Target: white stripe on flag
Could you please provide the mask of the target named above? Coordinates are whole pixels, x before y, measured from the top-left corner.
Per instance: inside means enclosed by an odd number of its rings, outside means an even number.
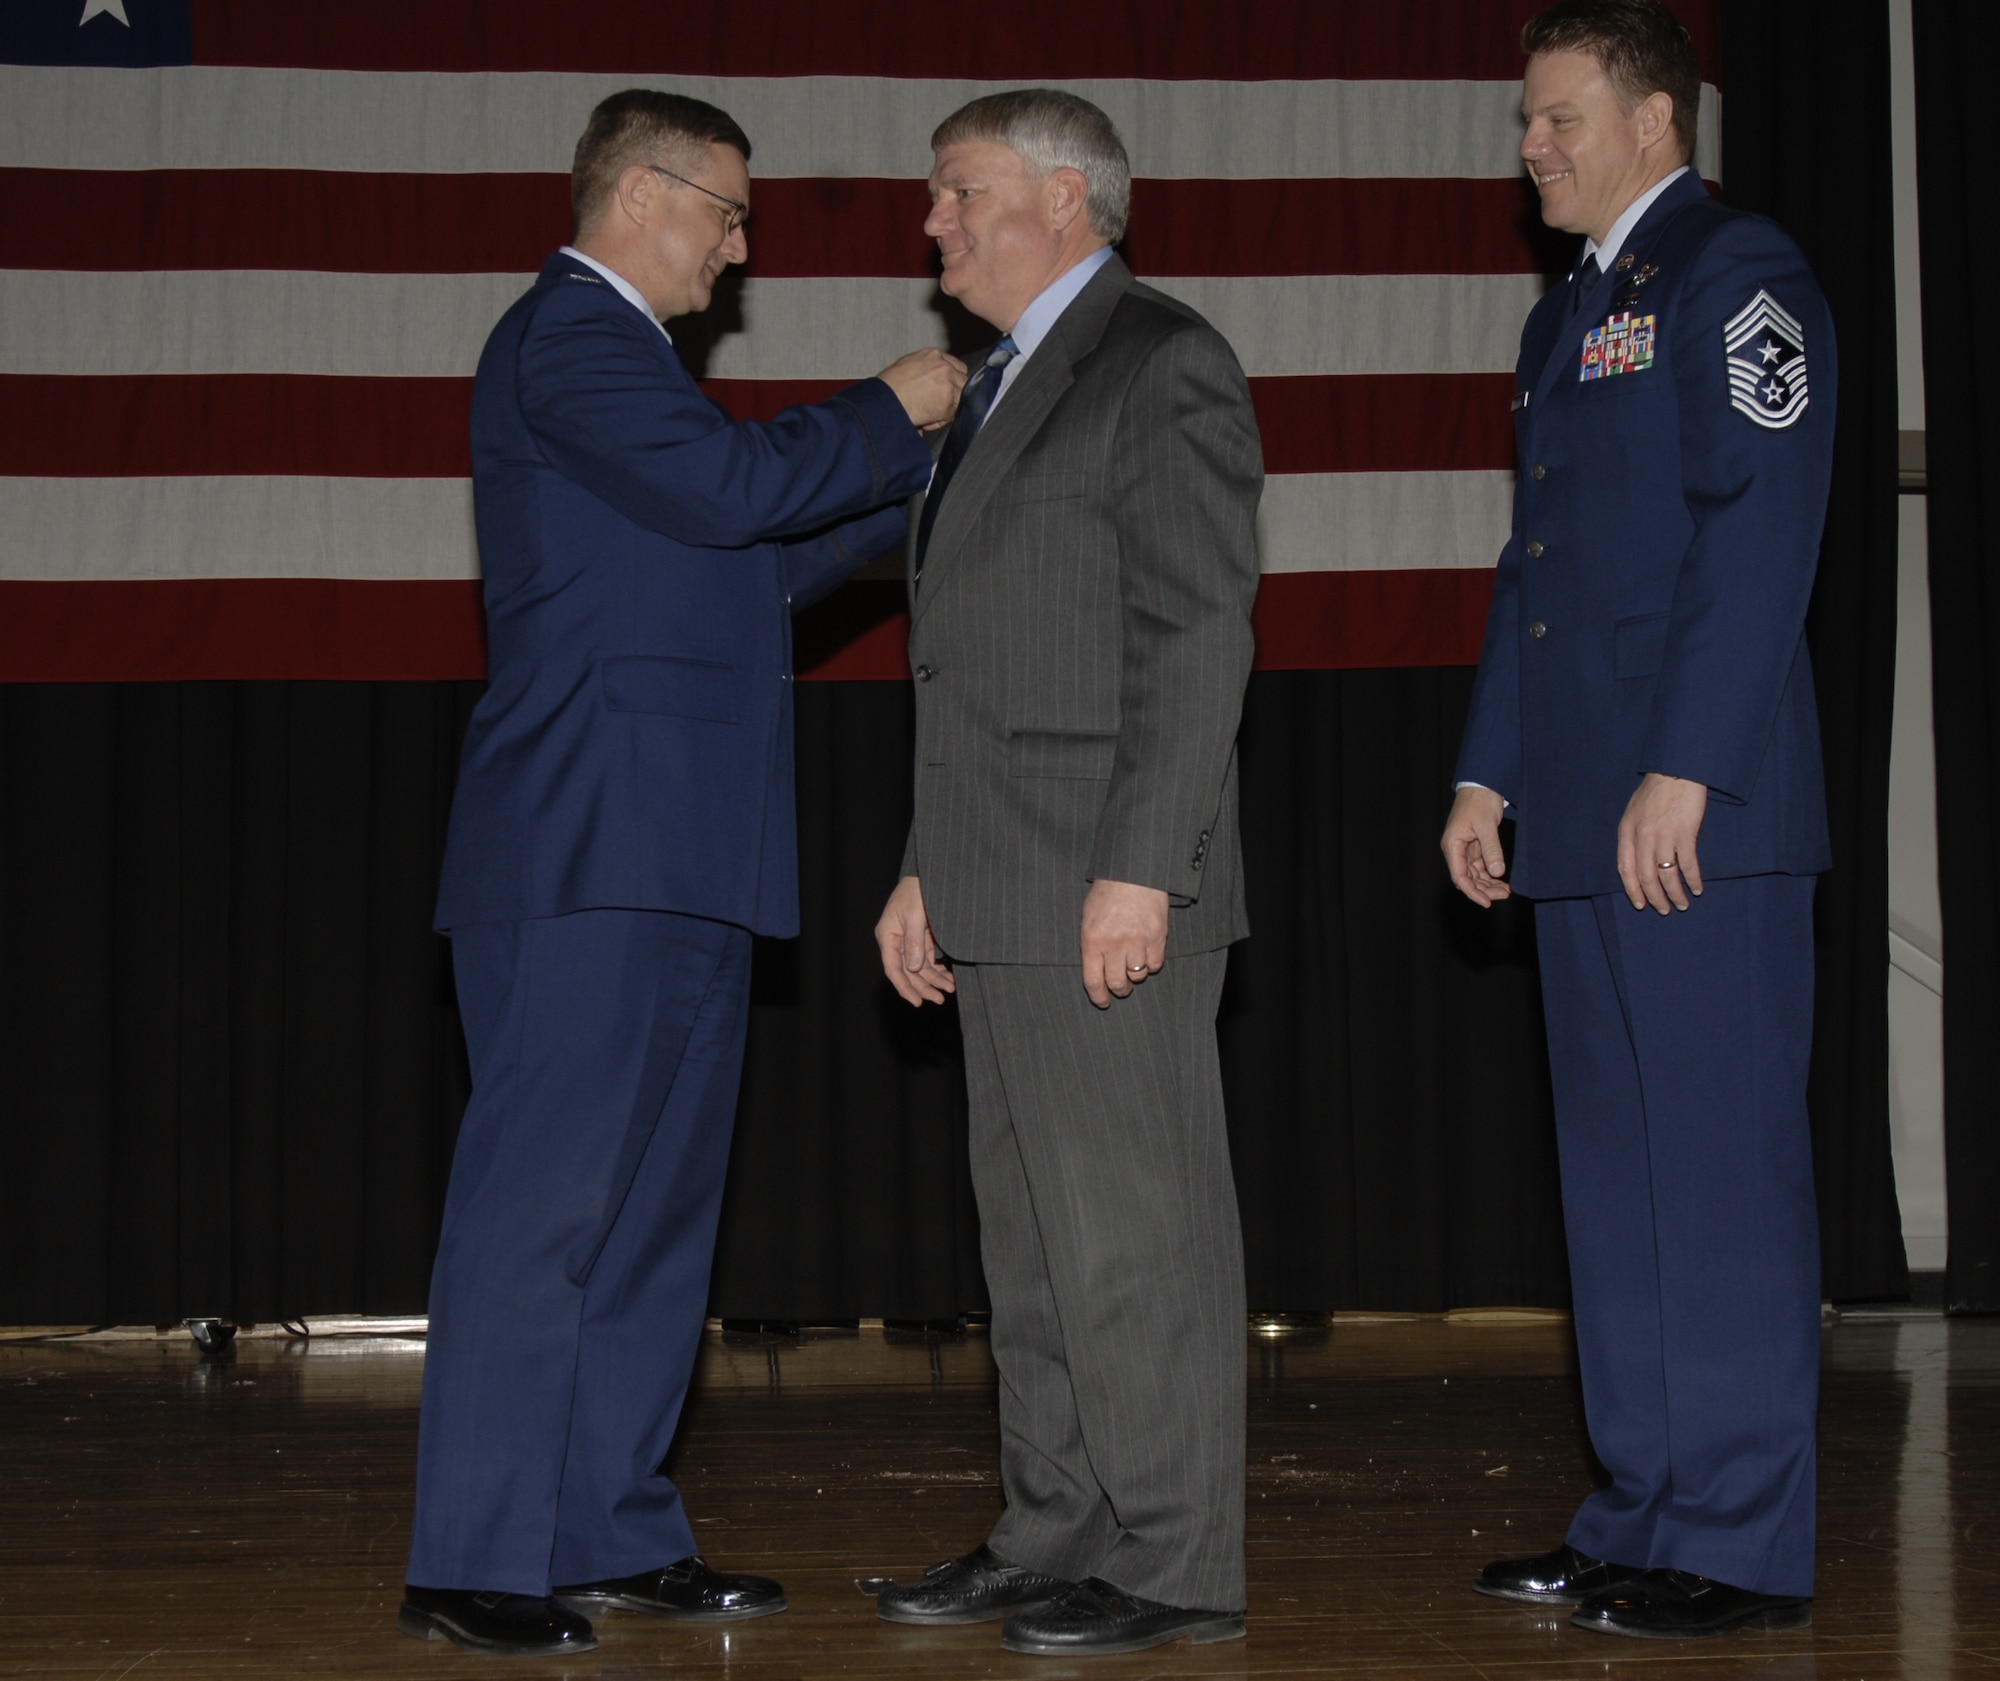
[[[469,480],[185,476],[117,479],[0,478],[0,579],[125,580],[216,578],[338,578],[392,580],[471,578],[478,575]]]
[[[1260,561],[1263,572],[1489,569],[1495,565],[1511,529],[1514,474],[1510,471],[1406,471],[1381,473],[1284,474],[1267,477],[1257,519]]]
[[[229,476],[146,478],[0,478],[0,579],[64,581],[223,578],[458,579],[478,575],[468,480]],[[1268,479],[1258,524],[1264,571],[1364,570],[1491,567],[1509,530],[1512,474],[1501,472],[1276,475]]]
[[[244,168],[426,173],[567,172],[576,139],[596,101],[636,82],[653,82],[720,104],[742,123],[754,146],[756,173],[779,177],[921,177],[929,167],[929,135],[959,104],[1009,83],[860,77],[724,78],[629,70],[615,74],[366,72],[190,67],[138,75],[129,70],[0,66],[0,167],[233,169]],[[1159,178],[1427,177],[1488,178],[1518,174],[1519,88],[1514,81],[1173,81],[1086,79],[1055,82],[1100,104],[1120,127],[1139,174]],[[1705,177],[1719,179],[1720,95],[1704,88],[1696,159]]]
[[[470,377],[491,325],[532,279],[521,275],[384,275],[283,271],[171,271],[92,273],[0,270],[0,373],[60,375],[290,373],[377,377]],[[1521,323],[1543,288],[1538,276],[1429,276],[1177,277],[1157,284],[1202,312],[1224,334],[1252,376],[1500,372],[1515,364]],[[856,379],[872,374],[914,345],[945,342],[935,282],[876,278],[780,279],[744,280],[740,296],[741,329],[719,339],[704,371],[710,376],[749,379]]]

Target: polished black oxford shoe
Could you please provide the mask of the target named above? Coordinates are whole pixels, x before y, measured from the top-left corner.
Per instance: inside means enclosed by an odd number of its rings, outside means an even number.
[[[1485,1568],[1474,1585],[1478,1593],[1531,1604],[1578,1604],[1591,1595],[1615,1587],[1640,1575],[1644,1567],[1622,1565],[1594,1558],[1565,1543],[1552,1551],[1535,1557],[1496,1561]]]
[[[780,1583],[761,1576],[717,1572],[696,1554],[671,1565],[619,1578],[556,1588],[559,1599],[596,1608],[618,1608],[671,1618],[700,1621],[741,1621],[782,1612],[788,1604]]]
[[[1574,1626],[1587,1630],[1650,1639],[1679,1639],[1709,1637],[1744,1628],[1778,1631],[1802,1629],[1811,1624],[1811,1599],[1806,1597],[1766,1595],[1675,1569],[1655,1569],[1585,1599],[1570,1619]]]
[[[1011,1616],[1003,1626],[1001,1645],[1007,1650],[1024,1654],[1089,1656],[1133,1652],[1176,1641],[1205,1644],[1242,1638],[1246,1632],[1245,1613],[1181,1608],[1146,1600],[1095,1577],[1071,1586],[1045,1604]]]
[[[491,1654],[528,1656],[588,1652],[598,1645],[590,1621],[548,1597],[463,1590],[424,1588],[406,1584],[405,1599],[397,1614],[400,1631],[424,1639],[449,1639],[466,1648]]]
[[[877,1615],[882,1619],[907,1625],[946,1626],[988,1622],[1048,1599],[1072,1585],[1063,1579],[1010,1563],[984,1543],[968,1555],[927,1568],[922,1581],[908,1584],[884,1581],[877,1588]]]

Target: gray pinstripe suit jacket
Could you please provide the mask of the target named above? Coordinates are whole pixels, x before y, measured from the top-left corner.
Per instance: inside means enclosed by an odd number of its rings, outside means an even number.
[[[1253,649],[1250,614],[1259,575],[1253,522],[1262,484],[1262,452],[1247,383],[1228,343],[1194,311],[1136,281],[1114,255],[1063,313],[979,433],[936,517],[920,589],[913,578],[910,659],[916,682],[916,803],[903,872],[921,877],[931,929],[947,957],[968,962],[1076,963],[1082,898],[1098,877],[1164,888],[1172,898],[1168,955],[1218,949],[1247,934],[1237,831],[1235,736]]]

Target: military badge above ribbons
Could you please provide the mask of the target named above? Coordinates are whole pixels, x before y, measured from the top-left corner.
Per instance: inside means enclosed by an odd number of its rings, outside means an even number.
[[[1762,289],[1742,310],[1723,325],[1731,405],[1757,424],[1769,429],[1788,429],[1808,408],[1807,368],[1802,325]]]

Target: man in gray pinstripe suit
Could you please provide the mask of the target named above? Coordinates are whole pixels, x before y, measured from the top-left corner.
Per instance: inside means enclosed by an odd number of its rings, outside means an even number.
[[[985,1544],[878,1598],[884,1619],[926,1625],[1005,1619],[1005,1647],[1048,1654],[1129,1651],[1175,1639],[1224,1640],[1243,1634],[1245,1284],[1214,1031],[1228,944],[1247,933],[1239,868],[1234,740],[1251,656],[1261,449],[1246,380],[1228,344],[1196,313],[1135,281],[1111,248],[1126,226],[1130,165],[1108,118],[1075,95],[1037,88],[975,100],[936,130],[928,232],[942,251],[944,290],[1004,334],[968,385],[912,539],[912,658],[917,711],[915,816],[899,880],[876,930],[888,978],[912,1005],[957,994],[966,1047],[973,1166],[999,1376],[1005,1512]]]

